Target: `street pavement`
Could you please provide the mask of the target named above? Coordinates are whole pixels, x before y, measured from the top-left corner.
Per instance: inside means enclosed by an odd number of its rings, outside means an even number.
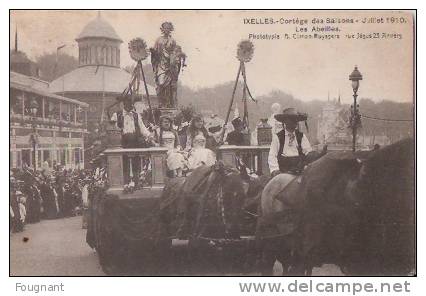
[[[85,240],[86,230],[81,229],[81,217],[68,218],[52,220],[44,220],[39,223],[26,225],[24,232],[18,233],[14,233],[10,235],[10,274],[14,276],[105,276],[99,264],[96,252],[87,245]],[[343,275],[337,266],[331,265],[325,265],[320,268],[314,268],[313,275],[334,276]],[[282,270],[277,262],[274,267],[274,274],[280,275]]]
[[[96,252],[87,245],[85,239],[86,231],[81,228],[82,217],[77,217],[49,220],[44,220],[39,223],[26,225],[24,232],[18,233],[14,233],[10,235],[10,274],[16,276],[38,275],[41,276],[98,276],[105,275],[102,270],[99,264]],[[29,238],[25,243],[24,238]]]

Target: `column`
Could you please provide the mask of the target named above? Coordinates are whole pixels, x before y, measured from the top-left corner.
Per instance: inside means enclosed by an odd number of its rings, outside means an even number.
[[[123,163],[122,155],[118,154],[119,155],[107,155],[107,167],[108,175],[107,173],[109,183],[111,187],[117,187],[121,188],[124,184]]]
[[[166,175],[166,156],[164,152],[153,152],[151,155],[150,159],[152,168],[152,186],[155,187],[160,187],[164,186],[164,179]]]
[[[26,115],[25,114],[25,93],[26,92],[22,91],[22,116]]]
[[[83,138],[82,136],[82,147],[80,153],[81,151],[81,156],[80,154],[81,159],[81,163],[82,163],[81,167],[84,169],[85,160],[84,149],[85,145],[84,147],[84,136],[82,133]]]
[[[45,114],[45,97],[42,97],[42,118],[44,119],[46,117]]]
[[[62,120],[62,103],[63,102],[59,101],[59,120]]]
[[[77,124],[77,107],[80,105],[75,105],[74,108],[74,124]]]

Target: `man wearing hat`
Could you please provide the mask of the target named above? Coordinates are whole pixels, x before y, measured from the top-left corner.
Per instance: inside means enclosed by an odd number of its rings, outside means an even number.
[[[245,144],[244,138],[244,134],[242,132],[244,128],[244,124],[240,117],[238,117],[231,121],[231,122],[234,128],[234,130],[227,135],[226,141],[229,145],[233,145],[242,146]]]
[[[273,135],[268,158],[268,163],[272,177],[280,173],[300,173],[301,169],[303,169],[303,162],[305,157],[312,149],[308,139],[304,134],[297,129],[298,125],[298,122],[307,120],[307,115],[302,113],[297,112],[295,108],[287,108],[281,113],[274,116],[276,120],[284,124],[284,129]]]
[[[123,109],[117,112],[115,112],[111,118],[111,122],[115,122],[118,128],[120,128],[122,132],[122,148],[139,148],[142,138],[143,137],[152,140],[151,134],[144,124],[139,114],[135,111],[133,105],[131,96],[127,96],[123,98],[122,97]]]
[[[111,118],[111,122],[115,122],[117,127],[121,130],[121,143],[123,148],[137,148],[144,147],[146,143],[153,142],[153,138],[151,134],[144,124],[140,115],[134,109],[132,98],[129,96],[125,96],[124,98],[120,98],[123,104],[123,109],[117,112],[115,112]],[[133,161],[125,155],[123,158],[123,165],[125,174],[124,178],[126,184],[132,181],[132,176],[138,176],[140,169],[140,158],[135,156]]]

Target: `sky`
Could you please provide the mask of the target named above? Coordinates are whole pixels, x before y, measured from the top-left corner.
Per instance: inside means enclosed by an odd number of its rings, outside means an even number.
[[[280,34],[281,40],[252,40],[255,47],[253,58],[246,66],[248,84],[254,97],[267,94],[274,90],[281,90],[292,95],[296,98],[305,101],[316,99],[325,100],[337,97],[340,92],[343,103],[350,103],[352,99],[352,89],[348,77],[356,64],[363,76],[359,90],[360,97],[371,98],[376,101],[389,100],[400,102],[413,102],[413,32],[412,15],[406,12],[376,11],[164,11],[117,11],[100,11],[102,17],[112,25],[123,41],[121,48],[121,67],[133,64],[127,50],[127,44],[133,38],[142,37],[150,48],[160,34],[159,26],[165,21],[171,21],[174,25],[175,30],[172,35],[187,55],[187,65],[179,79],[185,85],[195,89],[235,80],[239,63],[236,57],[237,44],[244,39],[248,39],[250,34]],[[18,47],[33,59],[42,54],[54,52],[58,46],[65,44],[63,51],[78,58],[78,47],[75,39],[87,23],[97,17],[98,11],[91,10],[81,11],[76,10],[60,11],[21,11],[11,11],[10,20],[10,48],[14,47],[15,28],[18,28],[19,43]],[[293,39],[292,36],[305,27],[309,32],[316,24],[311,23],[313,19],[321,19],[325,22],[327,18],[356,19],[358,23],[350,24],[317,24],[322,27],[331,26],[340,28],[340,40],[299,39]],[[387,38],[369,39],[346,39],[345,34],[378,33],[401,34],[402,39]],[[391,17],[397,19],[404,18],[404,23],[376,23]],[[294,19],[308,19],[308,25],[293,24]],[[373,18],[374,23],[366,24],[360,23],[364,17]],[[272,24],[259,24],[271,18],[278,23]],[[249,19],[255,24],[245,24],[243,19]],[[291,39],[282,39],[286,32]]]

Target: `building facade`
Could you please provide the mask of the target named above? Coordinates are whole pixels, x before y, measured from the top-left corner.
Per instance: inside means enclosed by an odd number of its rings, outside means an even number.
[[[318,119],[317,136],[318,142],[322,145],[327,145],[330,150],[350,150],[352,146],[352,135],[350,131],[348,122],[349,116],[346,109],[342,105],[339,96],[338,100],[328,100],[326,104],[322,109],[322,111]]]
[[[87,131],[87,116],[88,104],[72,99],[49,93],[49,83],[34,77],[11,71],[10,76],[10,168],[20,168],[24,166],[33,167],[39,169],[47,164],[50,168],[55,164],[64,166],[66,168],[84,168],[84,138]]]

